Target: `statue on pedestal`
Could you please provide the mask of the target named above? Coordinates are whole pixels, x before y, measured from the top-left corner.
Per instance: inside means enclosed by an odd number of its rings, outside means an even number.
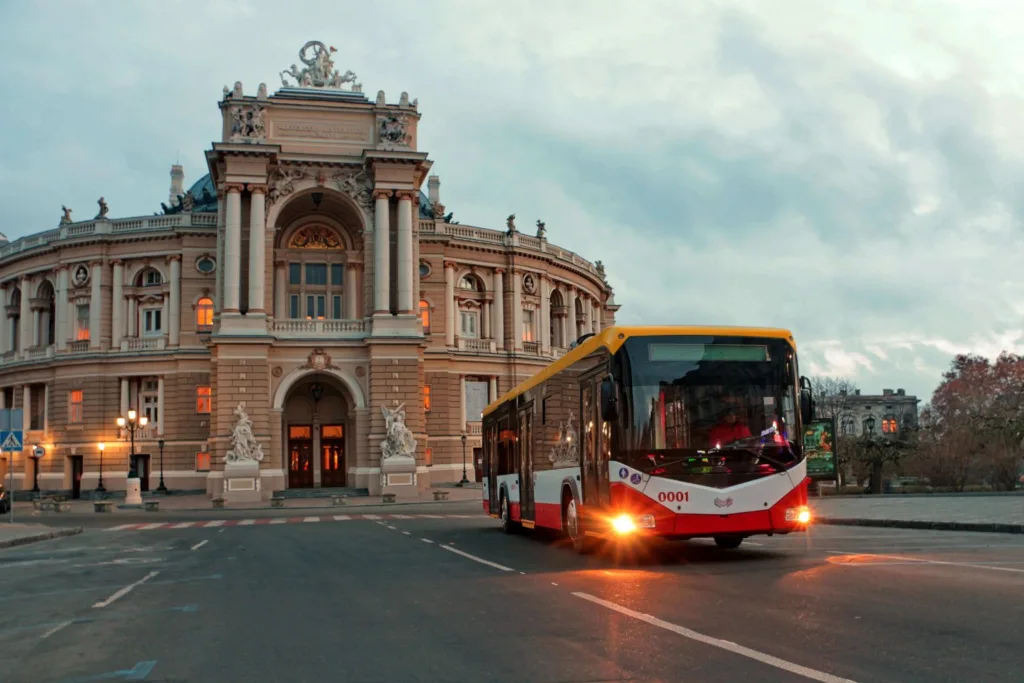
[[[389,410],[386,406],[382,406],[382,412],[385,418],[386,432],[386,438],[381,442],[382,460],[384,460],[398,456],[415,457],[416,447],[416,440],[412,433],[405,424],[406,415],[403,403],[393,410]]]
[[[262,447],[253,435],[252,422],[245,412],[245,402],[241,402],[236,408],[234,412],[237,418],[236,424],[232,431],[231,442],[232,448],[225,454],[224,462],[233,463],[248,461],[261,462],[264,456]]]

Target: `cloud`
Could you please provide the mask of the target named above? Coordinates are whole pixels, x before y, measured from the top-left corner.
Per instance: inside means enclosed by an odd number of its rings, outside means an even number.
[[[838,4],[812,1],[687,3],[649,0],[632,8],[612,0],[579,3],[393,2],[385,13],[368,5],[312,2],[288,13],[270,1],[138,3],[112,16],[101,2],[0,7],[0,87],[10,94],[0,106],[0,126],[15,133],[0,162],[0,229],[12,238],[54,227],[62,203],[87,219],[102,193],[116,215],[150,214],[167,195],[169,166],[179,155],[191,183],[205,172],[203,154],[219,131],[216,104],[222,86],[240,79],[250,92],[263,80],[272,89],[305,40],[317,38],[338,46],[337,64],[357,71],[367,93],[408,91],[421,104],[420,142],[442,176],[442,199],[462,223],[498,227],[514,211],[524,227],[543,217],[553,242],[606,264],[623,321],[784,325],[796,333],[805,372],[850,375],[866,392],[897,385],[927,398],[953,353],[1023,350],[1024,280],[1020,275],[1024,198],[1020,77],[1024,48],[1011,28],[1024,21],[1024,9],[1013,3],[927,0]]]

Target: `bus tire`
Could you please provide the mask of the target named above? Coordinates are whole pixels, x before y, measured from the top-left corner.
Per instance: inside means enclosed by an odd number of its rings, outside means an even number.
[[[510,509],[510,505],[507,497],[504,491],[502,491],[500,497],[499,510],[500,508],[500,518],[503,531],[507,534],[513,534],[515,531],[515,523],[511,520]]]
[[[715,536],[714,541],[719,548],[728,549],[735,549],[739,547],[743,540],[743,536]]]
[[[563,498],[563,526],[576,551],[581,554],[588,554],[594,551],[594,540],[586,535],[583,521],[579,514],[578,507],[574,496],[570,493]]]

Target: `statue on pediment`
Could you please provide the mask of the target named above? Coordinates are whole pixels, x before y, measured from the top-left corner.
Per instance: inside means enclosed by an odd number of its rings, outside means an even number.
[[[330,55],[337,51],[333,46],[329,47],[319,41],[308,41],[299,52],[299,58],[306,67],[299,69],[296,64],[292,64],[289,70],[280,72],[283,87],[294,87],[285,80],[285,76],[291,76],[296,82],[296,86],[306,88],[320,88],[341,89],[344,84],[353,83],[353,92],[358,84],[355,83],[356,74],[348,69],[343,75],[334,68],[334,63]]]

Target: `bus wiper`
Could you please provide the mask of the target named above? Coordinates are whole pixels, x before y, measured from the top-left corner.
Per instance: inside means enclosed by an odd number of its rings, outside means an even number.
[[[754,456],[758,460],[762,460],[777,467],[781,470],[788,469],[789,466],[777,459],[764,455],[764,453],[760,451],[755,451],[749,448],[739,448],[730,450],[734,450],[748,453]]]

